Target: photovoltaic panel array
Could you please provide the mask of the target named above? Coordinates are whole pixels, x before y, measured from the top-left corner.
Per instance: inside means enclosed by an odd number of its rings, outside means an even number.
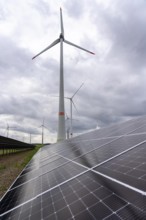
[[[21,173],[1,200],[1,219],[17,220],[50,219],[56,220],[69,219],[77,220],[94,219],[98,220],[103,219],[107,220],[136,219],[146,219],[146,115],[120,124],[97,130],[79,136],[59,143],[43,147],[39,151]]]

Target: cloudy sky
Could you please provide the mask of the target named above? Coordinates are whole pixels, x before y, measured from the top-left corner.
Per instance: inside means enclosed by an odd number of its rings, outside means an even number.
[[[41,141],[41,126],[43,122],[48,129],[45,129],[45,142],[55,142],[57,135],[58,107],[58,98],[59,86],[59,44],[52,48],[34,60],[31,58],[46,47],[59,37],[60,31],[60,7],[62,7],[64,24],[65,38],[74,43],[94,52],[95,56],[73,47],[64,44],[64,78],[65,96],[71,97],[83,82],[84,84],[74,98],[78,113],[74,108],[73,113],[73,129],[74,135],[98,128],[146,114],[146,0],[94,0],[90,1],[84,0],[61,0],[0,0],[0,110],[0,135],[9,135],[9,137],[29,142],[29,134],[31,133],[32,142],[37,142]],[[70,108],[69,101],[65,99],[65,111],[70,118]],[[69,128],[69,120],[66,120],[66,129]]]

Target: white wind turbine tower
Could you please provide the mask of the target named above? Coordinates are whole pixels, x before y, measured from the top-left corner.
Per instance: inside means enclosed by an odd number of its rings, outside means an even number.
[[[71,97],[65,97],[65,98],[70,100],[70,136],[72,137],[73,136],[73,132],[72,121],[73,121],[72,114],[72,106],[73,104],[76,110],[77,110],[74,102],[73,99],[77,93],[81,88],[84,84],[83,82],[81,85]]]
[[[64,80],[63,63],[63,42],[75,47],[76,47],[87,52],[91,54],[95,54],[91,52],[90,51],[83,48],[70,42],[66,40],[65,41],[64,34],[63,20],[62,15],[62,10],[60,7],[60,14],[61,32],[59,38],[57,39],[53,42],[47,47],[39,53],[32,58],[33,59],[35,58],[49,49],[59,43],[60,43],[60,80],[59,97],[59,112],[58,129],[58,134],[57,141],[60,141],[66,139],[65,124],[65,116],[64,111],[65,113],[64,106]]]

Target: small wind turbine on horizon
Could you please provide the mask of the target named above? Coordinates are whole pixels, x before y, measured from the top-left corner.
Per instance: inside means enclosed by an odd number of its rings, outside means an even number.
[[[49,130],[44,124],[44,120],[43,118],[43,123],[40,127],[42,128],[42,144],[44,144],[44,129],[45,127],[48,131]]]
[[[76,91],[71,97],[65,97],[65,98],[70,100],[70,135],[72,138],[73,134],[73,128],[72,123],[73,119],[72,114],[72,104],[76,110],[77,112],[77,109],[73,100],[73,99],[78,92],[84,84],[83,82],[78,89]]]
[[[7,122],[6,130],[6,134],[7,132],[6,137],[8,138],[9,137],[10,129],[11,128],[11,131],[12,130],[17,128],[15,127],[11,127],[10,127],[8,123]]]
[[[47,47],[39,53],[32,58],[33,59],[40,55],[52,47],[59,43],[60,43],[60,77],[59,94],[59,113],[58,128],[58,132],[57,141],[65,140],[66,139],[65,124],[65,116],[64,99],[64,80],[63,63],[63,42],[70,45],[85,51],[91,54],[95,54],[94,53],[79,46],[74,44],[75,43],[70,42],[66,40],[65,41],[64,34],[63,19],[62,14],[62,10],[60,7],[60,16],[61,32],[59,38],[57,39],[53,42]]]
[[[7,134],[7,139],[9,136],[9,132],[10,128],[8,122],[7,124],[7,128],[6,126]]]

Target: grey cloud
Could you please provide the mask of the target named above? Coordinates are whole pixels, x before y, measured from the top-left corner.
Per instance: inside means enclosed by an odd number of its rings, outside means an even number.
[[[24,97],[20,95],[14,97],[10,96],[3,96],[1,97],[0,114],[20,115],[21,116],[33,118],[37,117],[39,113],[39,105],[38,101],[28,97]],[[38,111],[35,110],[38,109]]]
[[[30,3],[30,6],[32,6],[40,13],[44,16],[45,15],[49,16],[49,14],[51,11],[48,3],[45,2],[47,1],[41,0],[42,1],[39,0],[34,1],[36,2]]]
[[[32,56],[28,49],[26,52],[26,50],[18,47],[15,41],[14,41],[9,38],[2,36],[0,38],[0,45],[2,53],[0,55],[0,74],[9,75],[10,78],[15,76],[22,75],[22,73],[24,73],[28,76],[30,65],[31,67],[31,58]]]
[[[4,6],[3,4],[1,5],[0,6],[0,21],[4,21],[7,17],[8,16],[8,12]],[[4,4],[5,4],[5,3],[4,2]]]
[[[72,1],[67,1],[65,2],[65,6],[68,11],[69,16],[72,17],[78,18],[81,17],[84,12],[84,1],[81,1],[76,0]]]
[[[88,87],[86,88],[82,91],[80,99],[78,99],[78,104],[80,115],[89,118],[94,121],[90,125],[89,128],[90,129],[94,127],[91,127],[94,123],[95,120],[99,126],[103,126],[120,121],[125,117],[125,118],[130,117],[130,113],[134,116],[145,114],[146,111],[145,106],[145,99],[143,95],[145,93],[145,89],[144,82],[142,83],[134,81],[133,81],[132,85],[130,82],[126,81],[120,81],[120,75],[117,79],[114,79],[114,74],[110,75],[110,71],[109,74],[108,80],[106,80],[106,84],[99,86],[97,81],[97,85],[91,85],[87,83],[84,85]]]
[[[94,13],[94,20],[97,24],[97,27],[101,32],[105,38],[110,39],[112,46],[107,58],[107,61],[113,59],[117,62],[117,61],[121,62],[122,61],[130,65],[136,66],[140,67],[140,66],[145,64],[146,52],[146,44],[145,40],[146,36],[146,31],[144,27],[145,25],[146,19],[145,15],[146,11],[145,6],[145,1],[141,0],[142,1],[133,1],[113,1],[114,9],[115,10],[111,10],[112,6],[108,8],[104,8],[100,6],[97,13]]]

